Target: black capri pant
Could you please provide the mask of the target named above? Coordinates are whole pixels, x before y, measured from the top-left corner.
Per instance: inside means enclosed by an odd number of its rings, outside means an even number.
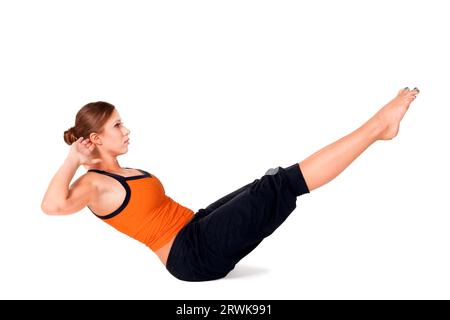
[[[225,277],[234,268],[237,263],[259,245],[262,240],[274,232],[286,219],[296,207],[296,200],[299,195],[310,193],[298,163],[295,164],[286,168],[279,167],[270,169],[261,177],[214,202],[204,209],[199,209],[192,220],[182,228],[175,238],[167,260],[166,267],[171,274],[178,279],[186,281],[205,281],[214,280]]]

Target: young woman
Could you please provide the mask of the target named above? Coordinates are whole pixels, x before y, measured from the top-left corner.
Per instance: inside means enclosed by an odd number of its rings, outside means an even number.
[[[281,167],[271,168],[259,179],[254,180],[195,213],[190,209],[181,205],[166,195],[162,184],[156,176],[142,169],[122,168],[116,157],[128,151],[130,131],[124,126],[119,114],[113,105],[102,101],[86,104],[76,115],[75,126],[64,132],[64,141],[71,146],[67,158],[52,179],[41,205],[43,212],[52,215],[62,215],[78,212],[86,206],[99,218],[118,230],[143,243],[156,253],[169,272],[176,278],[186,281],[207,281],[225,277],[237,263],[279,227],[296,207],[296,198],[310,192],[335,178],[366,149],[377,140],[390,140],[397,135],[402,118],[420,91],[416,88],[411,90],[407,87],[400,90],[396,96],[356,130],[319,150],[302,161],[285,168]],[[80,164],[89,170],[68,187]]]

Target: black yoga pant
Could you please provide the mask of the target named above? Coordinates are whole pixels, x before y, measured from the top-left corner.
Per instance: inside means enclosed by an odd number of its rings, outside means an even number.
[[[175,238],[166,263],[167,270],[176,278],[186,281],[204,281],[213,280],[225,277],[234,268],[237,263],[259,245],[262,240],[274,232],[286,219],[296,207],[296,200],[299,195],[310,193],[298,163],[285,168],[279,166],[268,170],[263,176],[225,196],[203,209],[199,209],[192,220],[182,228]]]

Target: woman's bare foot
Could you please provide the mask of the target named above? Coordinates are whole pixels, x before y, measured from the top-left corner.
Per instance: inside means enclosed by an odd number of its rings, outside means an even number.
[[[377,140],[390,140],[397,136],[399,130],[400,122],[404,116],[409,107],[411,103],[416,97],[419,93],[419,89],[415,87],[412,91],[408,88],[401,89],[396,97],[378,111],[370,120],[375,122],[379,124],[381,128],[378,137],[377,135]]]

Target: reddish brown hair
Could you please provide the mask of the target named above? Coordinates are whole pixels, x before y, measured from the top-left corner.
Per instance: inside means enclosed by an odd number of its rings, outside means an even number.
[[[80,109],[76,115],[75,125],[64,132],[64,141],[69,145],[73,144],[79,137],[88,138],[90,134],[94,132],[100,134],[103,132],[103,127],[106,122],[112,114],[115,108],[115,106],[109,103],[102,101],[98,101],[96,102],[92,102],[87,104]]]

